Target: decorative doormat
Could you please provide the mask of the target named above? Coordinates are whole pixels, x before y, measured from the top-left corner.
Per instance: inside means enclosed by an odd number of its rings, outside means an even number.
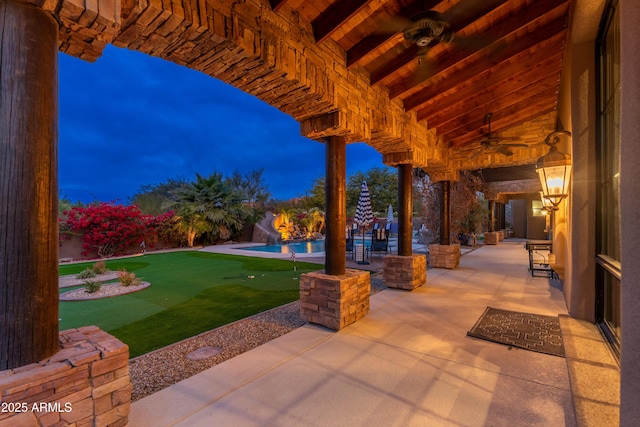
[[[563,357],[565,356],[558,317],[533,314],[503,310],[488,307],[467,335],[473,337],[537,352]]]

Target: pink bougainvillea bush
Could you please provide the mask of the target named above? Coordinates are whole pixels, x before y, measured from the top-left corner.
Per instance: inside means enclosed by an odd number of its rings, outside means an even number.
[[[143,215],[137,205],[122,205],[103,202],[86,206],[77,206],[63,213],[59,221],[61,239],[75,235],[81,237],[83,244],[83,256],[95,250],[100,257],[108,257],[125,253],[132,248],[139,247],[144,241],[146,246],[152,247],[158,239],[171,237],[173,225],[174,212],[168,212],[159,216]]]

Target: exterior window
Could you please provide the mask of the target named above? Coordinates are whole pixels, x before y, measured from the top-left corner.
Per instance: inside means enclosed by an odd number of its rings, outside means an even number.
[[[533,200],[532,203],[532,215],[537,217],[538,216],[542,216],[544,215],[542,209],[542,201],[538,200]]]
[[[620,97],[621,93],[620,78],[620,38],[618,1],[610,3],[609,11],[604,15],[598,43],[599,56],[598,121],[598,184],[597,239],[597,293],[596,320],[612,345],[614,352],[619,355],[620,341],[620,281],[621,277],[619,187],[620,177]]]

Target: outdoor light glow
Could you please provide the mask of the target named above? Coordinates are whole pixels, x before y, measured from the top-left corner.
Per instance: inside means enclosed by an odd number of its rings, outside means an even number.
[[[542,205],[541,212],[542,215],[545,216],[551,213],[554,208],[553,203],[547,198],[545,198],[542,191],[539,192],[539,193],[541,200]]]
[[[562,134],[570,136],[570,133],[566,131],[556,131],[546,137],[545,143],[550,146],[549,152],[544,156],[539,159],[536,165],[536,171],[539,175],[542,191],[543,204],[546,199],[553,205],[551,210],[557,210],[559,204],[564,198],[568,196],[568,188],[571,172],[571,165],[567,155],[558,151],[556,145],[559,140],[558,135]]]
[[[548,194],[551,195],[556,195],[563,194],[564,180],[562,177],[552,176],[554,177],[548,177],[547,180],[547,184]]]

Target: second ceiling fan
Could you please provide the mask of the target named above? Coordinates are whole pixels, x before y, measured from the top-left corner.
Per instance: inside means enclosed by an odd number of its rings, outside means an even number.
[[[484,118],[485,122],[488,126],[487,132],[484,138],[480,141],[481,149],[474,153],[469,159],[473,159],[488,150],[491,150],[506,156],[512,156],[513,152],[508,147],[529,147],[529,145],[522,143],[502,143],[499,141],[509,141],[520,140],[516,137],[501,137],[491,134],[491,119],[493,115],[492,113],[487,113]]]

